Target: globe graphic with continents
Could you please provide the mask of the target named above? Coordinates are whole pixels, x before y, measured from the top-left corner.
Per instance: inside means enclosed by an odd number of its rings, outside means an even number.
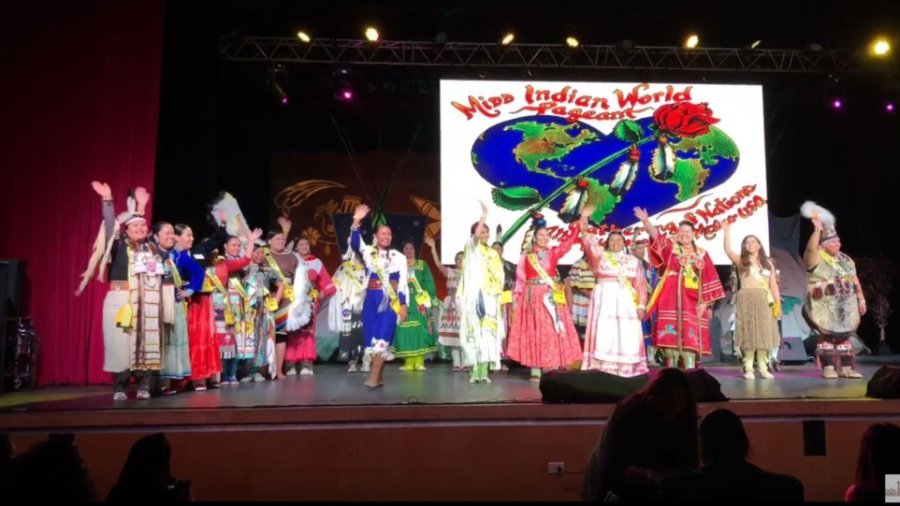
[[[633,207],[645,207],[651,215],[688,200],[725,182],[734,174],[739,162],[737,145],[721,130],[712,126],[702,135],[681,138],[661,133],[651,117],[620,123],[632,131],[618,136],[618,124],[609,135],[582,121],[570,122],[561,117],[541,115],[516,118],[493,125],[478,136],[471,149],[471,162],[480,176],[494,187],[493,198],[496,205],[513,210],[532,210],[542,203],[557,212],[566,200],[566,192],[559,189],[580,178],[587,182],[598,201],[591,222],[625,227],[634,224]],[[668,162],[654,165],[654,158],[668,155]],[[623,187],[619,177],[627,178],[627,182]],[[658,169],[667,164],[668,170]]]

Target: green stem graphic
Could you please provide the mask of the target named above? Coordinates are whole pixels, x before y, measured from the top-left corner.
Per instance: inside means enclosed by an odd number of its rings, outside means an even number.
[[[538,211],[546,206],[560,195],[572,187],[573,184],[580,178],[584,178],[622,156],[626,155],[631,149],[638,147],[654,139],[652,135],[640,140],[634,144],[627,147],[608,156],[593,164],[574,177],[571,177],[557,189],[530,209],[522,214],[514,223],[503,235],[499,242],[505,245],[508,240],[520,229],[533,213]]]

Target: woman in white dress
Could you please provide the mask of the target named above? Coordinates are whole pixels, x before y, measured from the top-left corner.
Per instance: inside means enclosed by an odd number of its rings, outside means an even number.
[[[639,268],[638,260],[627,252],[624,238],[620,232],[610,232],[607,238],[607,248],[602,247],[598,236],[583,234],[583,248],[595,275],[596,283],[592,293],[588,316],[582,370],[594,369],[624,377],[632,377],[648,372],[642,326],[647,296],[646,281]]]
[[[459,372],[463,370],[462,349],[459,334],[460,317],[456,297],[456,292],[462,273],[463,252],[458,252],[455,256],[455,267],[447,267],[441,264],[437,253],[434,238],[427,237],[423,240],[430,247],[434,261],[440,273],[446,277],[447,294],[443,302],[439,320],[439,332],[438,343],[450,351],[454,372]]]

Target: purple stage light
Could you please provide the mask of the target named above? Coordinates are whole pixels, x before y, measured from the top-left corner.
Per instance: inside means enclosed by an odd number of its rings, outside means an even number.
[[[341,96],[346,100],[351,100],[353,97],[352,91],[350,90],[346,90],[342,92]]]
[[[288,96],[287,98],[286,96],[281,98],[280,103],[283,105],[287,105],[289,101]]]
[[[832,101],[832,104],[831,104],[834,109],[841,109],[842,107],[842,102],[840,99],[836,99]]]
[[[895,106],[893,102],[888,102],[885,106],[885,111],[889,113],[893,113],[895,108]]]

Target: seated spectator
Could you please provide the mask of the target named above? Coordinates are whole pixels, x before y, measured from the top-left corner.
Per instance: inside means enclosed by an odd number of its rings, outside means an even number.
[[[870,426],[864,434],[861,440],[856,473],[856,482],[848,488],[845,494],[845,501],[854,502],[885,501],[885,474],[900,474],[900,427],[893,424],[882,423]]]
[[[8,486],[12,465],[15,458],[15,447],[10,437],[6,434],[0,434],[0,497],[5,497],[8,492]]]
[[[621,401],[607,423],[600,441],[590,456],[583,486],[582,496],[587,501],[619,501],[648,500],[656,497],[662,477],[675,473],[687,472],[696,468],[698,463],[697,424],[697,407],[685,374],[680,369],[662,369],[643,389]]]
[[[95,500],[94,488],[72,437],[57,437],[51,436],[49,440],[36,445],[26,453],[17,457],[13,463],[10,475],[8,500],[10,504],[25,503],[42,504],[66,502],[86,502]],[[4,496],[5,503],[8,496]]]
[[[730,410],[720,409],[707,414],[700,423],[699,433],[703,465],[699,470],[666,478],[661,485],[660,500],[693,501],[776,501],[802,502],[804,495],[803,484],[794,477],[767,472],[746,461],[749,448],[749,441],[740,418]]]
[[[171,448],[164,434],[158,433],[140,439],[132,446],[119,478],[107,497],[107,502],[123,502],[127,503],[138,502],[164,503],[169,502],[190,502],[190,482],[174,479],[170,474]]]

